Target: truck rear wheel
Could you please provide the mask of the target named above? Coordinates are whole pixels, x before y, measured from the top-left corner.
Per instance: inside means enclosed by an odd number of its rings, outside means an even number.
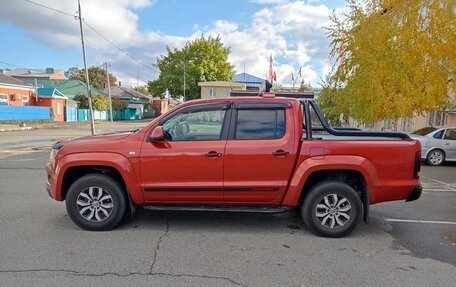
[[[335,181],[327,181],[319,184],[313,187],[307,196],[301,208],[301,215],[308,228],[315,234],[326,237],[342,237],[347,235],[353,231],[357,225],[362,215],[362,203],[356,191],[346,183]]]
[[[124,215],[126,210],[126,198],[121,186],[112,178],[103,174],[89,174],[78,179],[70,186],[66,199],[66,206],[68,214],[72,221],[82,228],[87,230],[98,231],[104,231],[112,229],[120,222]]]

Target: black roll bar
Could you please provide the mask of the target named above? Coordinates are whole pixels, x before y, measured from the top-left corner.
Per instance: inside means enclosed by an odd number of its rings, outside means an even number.
[[[346,129],[336,128],[330,127],[323,114],[314,100],[304,99],[298,99],[303,104],[305,109],[306,131],[306,135],[307,139],[311,139],[312,132],[312,128],[310,116],[310,106],[312,107],[321,123],[324,130],[330,134],[337,136],[355,136],[376,137],[380,137],[399,138],[405,140],[412,140],[407,134],[400,132],[385,132],[369,131],[355,130],[350,128]]]

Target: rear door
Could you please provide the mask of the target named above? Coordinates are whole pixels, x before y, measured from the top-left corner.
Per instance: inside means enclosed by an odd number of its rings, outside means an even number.
[[[289,102],[237,102],[233,104],[233,110],[231,120],[229,136],[225,149],[224,170],[224,202],[229,203],[262,204],[266,203],[275,204],[279,203],[286,189],[295,156],[294,147],[295,141],[293,109]]]
[[[456,128],[448,128],[446,131],[442,141],[442,146],[446,154],[446,159],[450,160],[456,160]]]

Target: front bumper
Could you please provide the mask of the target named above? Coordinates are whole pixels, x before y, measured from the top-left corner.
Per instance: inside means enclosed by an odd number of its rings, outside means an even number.
[[[422,193],[422,187],[423,186],[419,185],[411,188],[410,192],[407,199],[406,198],[406,202],[408,202],[416,200],[420,198]]]
[[[55,172],[53,167],[51,163],[47,163],[46,166],[47,179],[46,186],[45,186],[49,196],[54,199],[60,201],[62,200],[57,196],[57,180]]]

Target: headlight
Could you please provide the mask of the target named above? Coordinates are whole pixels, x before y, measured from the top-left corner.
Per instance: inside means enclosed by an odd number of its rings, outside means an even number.
[[[55,159],[57,154],[59,150],[52,148],[50,154],[49,153],[49,158],[48,162],[53,164],[55,163]]]

